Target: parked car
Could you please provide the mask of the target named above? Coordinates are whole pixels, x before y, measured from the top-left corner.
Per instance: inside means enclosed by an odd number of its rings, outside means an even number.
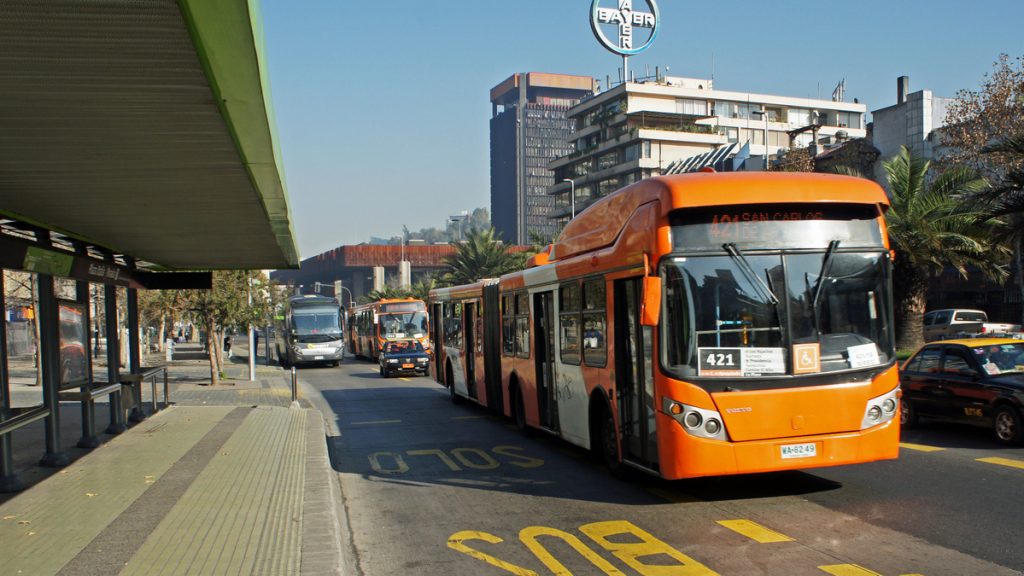
[[[970,309],[942,309],[925,313],[923,320],[923,329],[925,342],[977,335],[1008,334],[1021,331],[1021,326],[1016,324],[994,322],[990,322],[985,311]]]
[[[998,442],[1009,445],[1020,444],[1024,439],[1024,427],[1022,399],[1024,395],[1024,341],[1004,338],[973,338],[950,340],[925,344],[903,364],[899,374],[902,392],[901,409],[901,424],[908,428],[915,426],[921,417],[927,417],[958,421],[991,428]]]
[[[380,375],[384,377],[401,374],[421,374],[425,375],[429,366],[429,356],[418,339],[400,339],[386,342],[379,356]]]

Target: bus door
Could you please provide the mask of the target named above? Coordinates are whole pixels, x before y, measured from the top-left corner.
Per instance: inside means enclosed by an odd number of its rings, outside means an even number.
[[[501,319],[499,285],[495,283],[483,287],[483,298],[478,316],[482,319],[482,334],[483,354],[482,359],[484,370],[484,381],[486,389],[486,403],[488,407],[499,413],[503,413],[503,397],[501,359]]]
[[[625,457],[657,471],[657,445],[656,436],[652,356],[652,328],[640,325],[640,313],[642,293],[642,278],[616,280],[614,289],[615,374],[621,430],[623,435],[622,442]]]
[[[465,369],[467,390],[470,398],[477,398],[476,379],[475,367],[476,361],[475,355],[476,351],[475,314],[476,305],[472,302],[466,302],[463,306],[464,337],[463,341],[464,345]]]
[[[431,352],[435,381],[444,383],[444,373],[441,367],[443,361],[441,352],[443,349],[442,333],[440,328],[443,321],[442,303],[435,303],[432,307],[433,309],[430,315],[430,332],[429,336],[431,343]]]
[[[541,427],[555,431],[559,429],[558,418],[557,391],[554,380],[554,332],[553,291],[548,291],[535,294],[533,303],[535,323],[534,327],[535,341],[535,377],[537,391],[540,422]]]

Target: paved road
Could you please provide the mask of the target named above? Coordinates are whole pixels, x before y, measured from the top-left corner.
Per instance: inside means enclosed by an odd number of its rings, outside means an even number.
[[[339,472],[351,538],[347,545],[352,569],[368,576],[400,573],[472,575],[489,574],[783,574],[787,575],[1020,574],[1024,564],[1017,541],[1022,500],[1014,495],[1024,477],[1024,470],[974,461],[975,452],[1024,460],[1020,451],[994,450],[975,436],[978,446],[950,446],[939,452],[906,451],[900,461],[845,468],[727,478],[669,482],[638,475],[622,483],[593,464],[585,451],[542,435],[526,439],[500,418],[478,407],[451,405],[445,390],[426,378],[379,378],[375,364],[351,359],[338,368],[309,368],[299,372],[304,382],[321,391],[333,466]],[[926,429],[912,439],[922,443],[933,440],[934,430]]]

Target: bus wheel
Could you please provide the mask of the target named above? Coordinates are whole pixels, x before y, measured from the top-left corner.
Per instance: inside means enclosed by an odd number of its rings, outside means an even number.
[[[525,413],[525,405],[523,400],[521,391],[517,385],[512,401],[513,403],[513,414],[515,425],[519,432],[526,436],[529,436],[533,433],[527,421]]]
[[[912,403],[905,398],[900,401],[900,423],[902,428],[907,429],[911,429],[917,426],[919,420],[917,412]]]
[[[997,439],[1001,444],[1010,445],[1019,445],[1024,437],[1024,429],[1022,429],[1022,419],[1020,413],[1012,407],[1006,404],[997,406],[993,414],[993,431]]]
[[[625,475],[626,470],[619,458],[616,428],[611,412],[605,408],[602,412],[602,417],[600,425],[599,442],[600,456],[603,464],[607,467],[610,474],[615,478],[622,479]]]

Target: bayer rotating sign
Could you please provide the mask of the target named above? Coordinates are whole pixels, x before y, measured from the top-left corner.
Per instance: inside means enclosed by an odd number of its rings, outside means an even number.
[[[594,35],[608,50],[624,56],[635,55],[647,49],[654,42],[660,22],[659,12],[655,0],[643,0],[650,12],[634,11],[632,0],[615,0],[611,2],[606,1],[607,7],[602,7],[602,0],[593,0],[591,11],[591,25]],[[610,38],[606,31],[610,33]]]

